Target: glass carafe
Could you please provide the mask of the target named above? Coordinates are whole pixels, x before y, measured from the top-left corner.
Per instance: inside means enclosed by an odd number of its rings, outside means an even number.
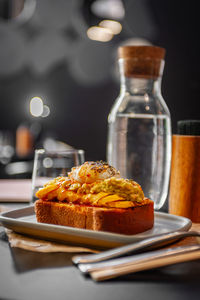
[[[166,104],[161,94],[161,82],[164,63],[163,56],[164,49],[157,47],[144,46],[142,47],[135,47],[136,54],[132,46],[131,54],[127,56],[121,48],[122,53],[119,60],[119,64],[121,77],[121,91],[112,108],[108,118],[108,134],[107,157],[108,162],[119,170],[122,177],[132,179],[138,182],[141,186],[146,196],[154,201],[154,208],[157,210],[162,207],[167,197],[170,172],[171,154],[171,125],[170,114]],[[140,50],[137,56],[137,48],[144,48],[144,53]]]

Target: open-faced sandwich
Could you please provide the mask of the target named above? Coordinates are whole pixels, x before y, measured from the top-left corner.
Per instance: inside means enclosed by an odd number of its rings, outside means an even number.
[[[58,177],[53,180],[46,183],[43,188],[37,191],[36,197],[40,199],[35,202],[35,207],[36,217],[38,222],[68,226],[93,230],[127,234],[129,235],[143,232],[153,227],[154,221],[154,216],[153,201],[145,197],[140,185],[132,180],[121,178],[119,173],[116,169],[101,161],[96,162],[86,162],[82,165],[74,168],[68,173],[68,177]]]

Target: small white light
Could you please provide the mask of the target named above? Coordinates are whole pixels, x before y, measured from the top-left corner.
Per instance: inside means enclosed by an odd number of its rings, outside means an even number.
[[[145,102],[149,102],[149,96],[146,92],[144,95],[144,98]]]
[[[93,2],[91,6],[91,9],[93,13],[100,17],[103,17],[115,19],[121,19],[124,17],[125,13],[125,11],[123,3],[121,0],[97,0]]]
[[[106,28],[110,30],[111,30],[112,33],[116,35],[120,33],[122,29],[122,24],[121,26],[120,22],[112,20],[104,20],[100,22],[99,25],[100,26],[104,28]]]
[[[45,117],[49,116],[50,112],[50,108],[46,105],[44,105],[43,108],[43,112],[41,116],[44,117]]]
[[[33,115],[35,117],[40,117],[42,115],[43,111],[43,102],[41,98],[39,97],[33,97],[30,101],[30,111],[31,115]]]
[[[53,166],[53,160],[51,158],[47,157],[45,159],[44,157],[43,164],[44,168],[52,168]]]
[[[97,26],[93,26],[91,27],[87,30],[87,34],[90,39],[93,40],[99,41],[102,42],[106,42],[110,41],[113,37],[113,34],[111,30],[109,29]]]

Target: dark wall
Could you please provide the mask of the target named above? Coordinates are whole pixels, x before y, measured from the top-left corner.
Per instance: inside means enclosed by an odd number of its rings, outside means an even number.
[[[166,58],[165,69],[162,87],[163,95],[169,107],[171,114],[174,134],[176,131],[177,120],[186,119],[199,119],[200,117],[199,101],[200,87],[200,70],[199,72],[200,61],[199,52],[200,48],[198,38],[200,31],[197,3],[196,1],[164,1],[152,0],[151,3],[151,9],[158,28],[159,28],[159,35],[156,39],[156,43],[166,48],[167,52]]]
[[[83,148],[86,152],[86,159],[94,160],[106,158],[107,117],[111,107],[119,91],[119,84],[115,74],[116,49],[124,40],[134,37],[144,38],[154,44],[166,48],[167,52],[162,87],[163,96],[171,112],[173,130],[175,134],[177,120],[184,119],[199,119],[198,100],[200,92],[199,51],[199,31],[197,1],[166,1],[152,0],[150,1],[125,1],[125,7],[128,11],[123,22],[123,29],[120,35],[105,45],[99,42],[89,41],[85,35],[81,36],[81,32],[72,23],[60,28],[51,28],[44,28],[38,25],[37,18],[33,16],[30,20],[19,26],[11,26],[1,20],[0,25],[0,45],[3,45],[5,33],[1,30],[14,31],[24,37],[25,43],[23,50],[28,56],[24,64],[12,73],[0,72],[0,129],[9,129],[15,134],[16,127],[23,121],[33,122],[33,118],[29,114],[28,109],[31,96],[42,96],[51,109],[50,117],[40,119],[43,129],[43,133],[57,138],[77,148]],[[46,58],[39,57],[40,51],[37,55],[41,60],[35,68],[33,57],[38,50],[34,43],[41,36],[50,32],[52,40],[55,36],[55,54],[50,46],[44,51],[51,53],[55,62],[46,69],[42,64]],[[15,54],[15,44],[13,44],[9,53],[6,57],[12,65],[12,58]],[[63,51],[62,41],[57,40],[60,36],[67,42]],[[88,22],[95,23],[96,18],[87,18],[87,28]],[[88,11],[84,12],[88,17]],[[82,74],[85,69],[86,75]],[[46,41],[42,41],[44,46]],[[61,56],[56,56],[57,52]]]

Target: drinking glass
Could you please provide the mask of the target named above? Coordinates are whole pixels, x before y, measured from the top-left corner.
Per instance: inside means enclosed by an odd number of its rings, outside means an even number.
[[[33,168],[32,179],[32,197],[31,202],[33,203],[37,199],[35,195],[39,188],[43,187],[44,184],[50,180],[54,179],[56,177],[63,176],[67,176],[67,174],[71,169],[72,167],[80,165],[84,163],[85,159],[84,150],[78,150],[76,149],[60,151],[47,151],[43,149],[37,149],[35,151]]]

